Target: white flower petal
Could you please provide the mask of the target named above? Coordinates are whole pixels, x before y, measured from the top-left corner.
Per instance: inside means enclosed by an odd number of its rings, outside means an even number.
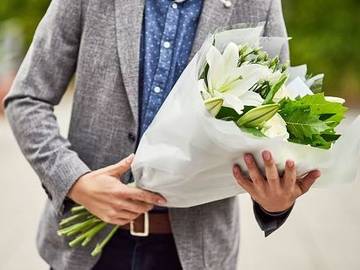
[[[279,114],[275,114],[271,119],[266,122],[262,130],[262,131],[265,135],[266,136],[270,138],[280,137],[286,140],[289,138],[289,133],[287,132],[286,123],[283,118]]]
[[[329,96],[325,96],[325,100],[329,102],[344,104],[346,101],[346,100],[342,98]]]
[[[248,78],[239,80],[234,83],[233,88],[228,90],[229,94],[231,94],[239,97],[243,95],[251,89],[258,80],[256,78],[252,77],[253,78]]]
[[[264,101],[264,99],[260,96],[261,95],[252,91],[249,91],[247,92],[238,98],[243,102],[244,105],[251,106],[260,106]]]
[[[244,108],[244,104],[243,104],[242,100],[235,96],[231,95],[224,95],[223,98],[224,98],[224,102],[223,106],[229,107],[234,109],[238,114],[242,114]]]
[[[271,75],[273,74],[272,70],[267,67],[267,66],[256,64],[243,64],[240,68],[242,72],[241,74],[244,79],[246,79],[250,77],[254,77],[258,79],[259,80],[263,80],[267,78]]]
[[[223,73],[224,69],[224,63],[223,58],[219,50],[213,46],[210,46],[210,47],[206,55],[206,60],[209,65],[209,67],[207,79],[210,91],[214,90],[212,89],[217,89],[220,84],[220,86],[222,85],[224,81],[224,77]]]
[[[237,69],[237,66],[239,58],[239,52],[238,48],[236,44],[231,42],[231,43],[228,44],[223,54],[224,67],[223,74],[230,77],[233,73],[233,71]],[[231,81],[234,79],[232,78],[228,78],[227,81]],[[233,78],[236,79],[236,78],[237,77]]]

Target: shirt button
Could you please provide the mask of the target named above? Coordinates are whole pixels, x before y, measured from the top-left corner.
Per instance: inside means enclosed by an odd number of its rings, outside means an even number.
[[[173,3],[172,6],[173,9],[177,9],[177,7],[178,7],[176,3]]]
[[[167,41],[166,40],[163,44],[164,48],[168,49],[169,48],[171,47],[171,43]]]
[[[155,88],[154,86],[154,92],[156,93],[160,93],[162,91],[160,87],[156,86]]]

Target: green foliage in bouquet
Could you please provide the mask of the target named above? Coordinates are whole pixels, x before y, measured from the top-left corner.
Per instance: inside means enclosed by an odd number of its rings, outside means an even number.
[[[340,136],[335,129],[341,122],[344,118],[347,108],[342,104],[341,99],[333,98],[329,98],[324,95],[322,88],[323,76],[315,76],[307,75],[303,80],[313,94],[291,98],[286,96],[282,97],[278,93],[285,90],[289,75],[288,65],[281,63],[279,57],[272,58],[264,51],[259,48],[253,48],[246,46],[239,46],[238,67],[245,65],[249,67],[254,66],[254,71],[260,65],[267,68],[271,74],[266,73],[269,79],[260,79],[249,88],[248,91],[259,94],[262,99],[262,103],[258,105],[247,105],[245,102],[241,112],[233,107],[234,102],[232,99],[232,104],[226,104],[226,92],[236,92],[231,89],[231,86],[236,84],[232,82],[226,84],[226,89],[222,88],[210,90],[209,79],[209,72],[211,72],[211,64],[207,63],[199,79],[204,81],[204,85],[201,92],[206,107],[212,115],[221,120],[235,122],[239,128],[243,131],[259,137],[269,137],[266,131],[270,128],[283,125],[283,130],[282,134],[286,133],[286,139],[290,142],[307,145],[314,147],[325,149],[330,149],[332,145]],[[214,55],[218,57],[218,61],[224,61],[229,55],[225,50],[223,55],[213,53],[209,59]],[[245,77],[240,77],[236,80],[252,80]],[[242,96],[236,96],[241,101]],[[235,73],[234,68],[229,72]],[[216,94],[217,90],[221,94]],[[225,77],[230,75],[224,74]]]
[[[281,101],[279,113],[285,121],[287,125],[287,129],[290,135],[289,141],[296,143],[305,144],[320,148],[329,149],[333,143],[341,136],[336,133],[335,129],[340,123],[342,121],[347,110],[341,103],[336,103],[327,101],[323,93],[318,93],[320,94],[309,95],[293,100],[286,98]]]

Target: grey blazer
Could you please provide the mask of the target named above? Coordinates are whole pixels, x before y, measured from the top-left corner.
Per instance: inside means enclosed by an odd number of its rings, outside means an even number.
[[[86,172],[113,164],[135,150],[138,122],[138,93],[139,47],[144,0],[52,0],[49,9],[39,25],[32,44],[22,64],[10,93],[5,100],[6,112],[14,133],[22,151],[38,175],[48,198],[40,223],[37,238],[37,244],[40,256],[57,270],[90,270],[99,257],[90,257],[90,251],[94,246],[71,248],[67,246],[67,239],[56,235],[57,225],[61,218],[66,214],[73,203],[66,198],[66,194],[75,181]],[[238,204],[235,198],[224,200],[186,209],[169,209],[175,240],[182,265],[185,270],[210,269],[235,270],[239,243],[239,213]],[[251,23],[266,22],[265,36],[286,36],[280,0],[233,0],[232,8],[227,8],[218,0],[204,0],[204,5],[193,47],[192,56],[197,51],[209,32],[219,27],[241,23]],[[75,90],[70,129],[67,139],[60,135],[57,121],[52,110],[60,101],[74,73],[75,75]],[[270,219],[261,215],[255,203],[255,213],[260,226],[267,234],[279,227],[287,217]],[[289,53],[286,46],[281,54],[285,59]],[[103,238],[108,230],[95,239]]]

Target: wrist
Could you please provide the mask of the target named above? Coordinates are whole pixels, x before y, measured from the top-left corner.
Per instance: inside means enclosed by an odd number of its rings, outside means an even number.
[[[259,205],[261,209],[261,210],[270,215],[280,215],[287,212],[293,207],[295,202],[293,202],[284,206],[278,207],[265,207],[260,204]]]
[[[68,192],[67,197],[73,201],[79,203],[78,200],[79,194],[83,189],[83,182],[87,180],[85,179],[89,176],[87,175],[91,172],[87,172],[78,178],[71,187]]]
[[[276,203],[268,204],[261,202],[257,202],[259,201],[255,200],[252,198],[259,206],[263,212],[274,215],[279,214],[286,212],[292,208],[294,206],[295,202],[296,201],[290,201],[286,203],[278,204]]]

